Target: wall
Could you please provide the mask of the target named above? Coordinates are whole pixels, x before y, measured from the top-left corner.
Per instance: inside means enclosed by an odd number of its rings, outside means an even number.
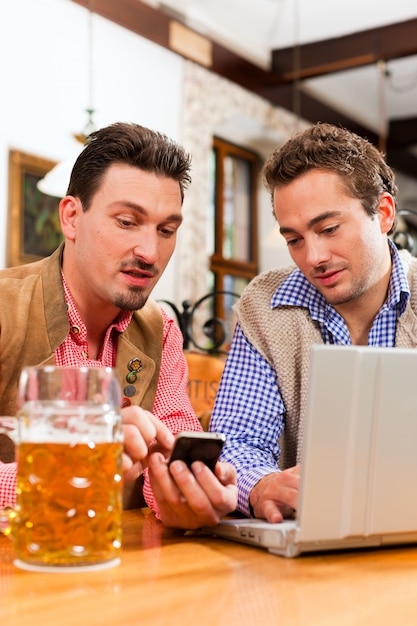
[[[179,262],[179,271],[182,281],[179,290],[181,296],[195,300],[207,291],[206,280],[208,261],[206,241],[206,208],[209,202],[209,156],[214,135],[254,150],[263,158],[267,157],[274,147],[283,143],[294,132],[303,126],[292,114],[285,110],[272,106],[269,102],[229,81],[191,62],[187,62],[185,67],[183,121],[183,143],[193,156],[193,183],[184,203],[184,226],[180,231]],[[289,264],[288,251],[282,247],[281,243],[265,246],[263,242],[275,225],[269,196],[259,180],[259,209],[260,271],[276,266]]]

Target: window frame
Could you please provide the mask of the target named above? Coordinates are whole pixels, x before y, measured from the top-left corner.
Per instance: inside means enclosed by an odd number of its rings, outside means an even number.
[[[216,164],[215,171],[215,178],[213,182],[214,194],[214,252],[209,258],[209,269],[214,275],[214,290],[219,291],[226,289],[225,282],[225,276],[245,279],[249,281],[259,273],[258,246],[258,208],[257,204],[258,182],[261,160],[258,154],[253,151],[234,144],[218,137],[214,137],[212,147]],[[224,160],[229,156],[239,158],[250,164],[249,197],[249,261],[223,257],[223,239],[225,214],[224,205],[224,189],[225,185],[224,176]]]

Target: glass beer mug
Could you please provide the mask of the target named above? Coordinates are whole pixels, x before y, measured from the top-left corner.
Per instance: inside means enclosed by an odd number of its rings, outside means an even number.
[[[120,412],[121,396],[118,382],[111,368],[73,368],[46,366],[25,368],[22,372],[19,385],[19,410],[16,421],[17,499],[16,507],[7,511],[8,525],[3,530],[13,539],[15,552],[15,565],[23,569],[39,571],[76,571],[109,567],[120,562],[122,526],[122,453],[123,449],[122,420]]]

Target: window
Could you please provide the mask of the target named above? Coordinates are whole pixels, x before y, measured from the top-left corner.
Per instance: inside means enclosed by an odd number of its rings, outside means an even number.
[[[212,187],[211,230],[213,237],[209,244],[210,269],[213,274],[212,289],[233,291],[240,294],[245,286],[258,272],[257,205],[256,207],[257,181],[260,159],[256,153],[216,138],[213,142],[212,159]]]

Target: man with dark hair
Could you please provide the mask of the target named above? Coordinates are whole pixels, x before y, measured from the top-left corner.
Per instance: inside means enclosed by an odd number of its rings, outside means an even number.
[[[274,151],[264,166],[264,179],[271,196],[274,214],[295,265],[263,273],[249,284],[236,307],[237,326],[217,397],[210,428],[225,433],[228,439],[221,458],[234,464],[238,474],[238,508],[246,514],[276,522],[291,514],[297,506],[304,423],[306,410],[311,346],[316,343],[349,345],[354,344],[391,347],[417,347],[417,260],[407,252],[399,252],[388,237],[395,228],[397,189],[393,173],[378,150],[367,141],[348,131],[329,124],[317,124],[291,138],[282,148]]]
[[[216,523],[220,517],[234,509],[236,504],[235,468],[226,463],[218,463],[214,474],[201,463],[195,463],[191,471],[181,462],[174,462],[168,471],[166,458],[178,431],[201,429],[187,396],[187,370],[182,348],[182,335],[173,321],[149,296],[174,251],[177,231],[182,221],[181,208],[185,190],[190,181],[190,157],[181,147],[164,135],[135,124],[117,123],[92,133],[73,168],[67,194],[60,202],[59,210],[64,242],[51,256],[38,262],[0,271],[0,415],[15,415],[17,410],[17,385],[23,366],[52,364],[63,366],[114,367],[118,374],[123,394],[125,507],[138,507],[142,501],[141,476],[144,471],[143,497],[166,525],[189,528]],[[15,501],[16,465],[0,464],[0,507]],[[152,447],[154,440],[163,454]]]

